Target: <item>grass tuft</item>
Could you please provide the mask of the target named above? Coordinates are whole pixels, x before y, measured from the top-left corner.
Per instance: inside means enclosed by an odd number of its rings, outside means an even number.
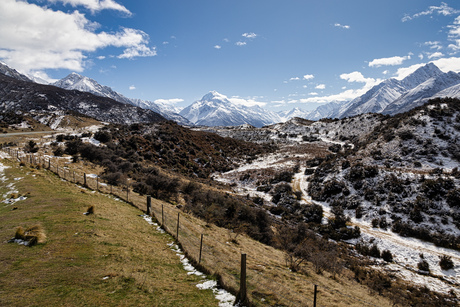
[[[40,243],[44,243],[46,240],[46,235],[43,227],[39,224],[31,226],[25,229],[23,227],[19,226],[16,230],[14,238],[28,242],[27,246],[33,246]]]
[[[95,213],[95,209],[94,205],[90,205],[92,206],[88,207],[87,212],[86,211],[85,215],[90,215]]]

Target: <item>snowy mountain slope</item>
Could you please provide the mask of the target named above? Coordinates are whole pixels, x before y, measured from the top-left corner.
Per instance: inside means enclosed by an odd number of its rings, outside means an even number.
[[[100,84],[96,81],[90,78],[74,73],[72,73],[64,78],[54,83],[53,85],[68,90],[76,90],[91,93],[98,96],[110,98],[119,102],[136,106],[144,109],[148,109],[160,114],[166,118],[177,122],[183,125],[190,125],[190,122],[176,113],[168,109],[165,109],[153,102],[139,99],[131,99],[113,90],[109,87]]]
[[[148,123],[156,122],[165,120],[166,119],[154,111],[139,108],[132,105],[121,103],[109,98],[97,96],[90,93],[73,90],[65,90],[58,87],[19,80],[0,74],[0,112],[8,112],[12,111],[33,116],[41,116],[44,114],[64,114],[67,112],[74,112],[94,118],[100,121],[127,124],[143,122]]]
[[[450,72],[432,77],[407,92],[387,106],[382,113],[392,115],[408,111],[416,107],[424,104],[427,100],[427,98],[440,97],[439,93],[448,88],[460,84],[460,75],[451,71]]]
[[[295,117],[303,118],[307,118],[310,114],[312,112],[308,111],[305,111],[297,107],[290,110],[280,111],[276,113],[280,116],[281,122],[284,122],[289,120]]]
[[[447,88],[459,84],[460,82],[456,74],[451,72],[443,73],[437,66],[432,63],[428,63],[406,77],[402,80],[388,79],[375,86],[361,96],[351,101],[341,102],[332,102],[319,107],[302,118],[313,120],[317,120],[321,118],[343,118],[371,112],[375,113],[392,114],[402,113],[421,105],[429,100],[426,98],[445,97],[460,97],[457,91],[453,89],[449,92],[440,92]]]
[[[402,85],[401,82],[395,79],[388,79],[379,84],[375,86],[365,94],[353,100],[350,105],[343,113],[339,114],[339,118],[354,116],[359,114],[368,113],[380,113],[391,103],[398,98],[405,92],[407,91],[407,88]]]
[[[118,93],[107,86],[103,86],[96,81],[92,79],[78,74],[73,72],[67,76],[61,79],[51,85],[53,85],[64,89],[71,90],[76,90],[91,93],[98,96],[110,98],[119,102],[123,103],[132,104],[130,99]]]
[[[211,92],[202,97],[202,99],[193,103],[178,113],[186,118],[196,125],[209,126],[234,126],[248,124],[256,127],[260,127],[277,122],[282,121],[278,114],[263,109],[257,106],[252,107],[248,107],[234,104],[228,100],[226,96],[212,90]]]
[[[1,73],[7,76],[14,78],[18,80],[25,81],[32,81],[28,77],[9,67],[4,63],[2,62],[0,62],[0,73]]]

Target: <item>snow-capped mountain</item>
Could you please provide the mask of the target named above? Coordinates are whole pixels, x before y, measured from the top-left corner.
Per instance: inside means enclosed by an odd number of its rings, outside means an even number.
[[[1,73],[7,76],[14,78],[18,80],[30,82],[32,80],[26,76],[20,73],[16,70],[11,68],[4,63],[2,62],[0,62],[0,73]]]
[[[302,118],[306,118],[312,112],[303,110],[297,107],[294,108],[290,110],[280,111],[276,113],[280,116],[282,122],[284,122],[296,117]]]
[[[399,80],[393,78],[385,80],[372,88],[367,92],[351,101],[338,103],[334,102],[319,107],[303,118],[313,120],[317,120],[321,118],[344,118],[366,113],[380,113],[392,115],[404,112],[426,103],[429,99],[439,97],[455,97],[460,98],[460,75],[453,72],[443,73],[437,66],[432,63],[428,63],[403,79]]]
[[[119,102],[125,103],[132,104],[130,99],[118,93],[107,86],[103,86],[96,81],[92,79],[78,74],[74,72],[52,84],[53,85],[64,89],[71,90],[76,90],[84,92],[88,92],[98,96],[110,98],[115,100]]]
[[[443,97],[442,91],[449,88],[460,84],[460,74],[450,71],[450,72],[432,77],[402,95],[385,108],[382,113],[392,115],[408,111],[427,102],[430,98]],[[458,96],[449,96],[452,97],[460,97]],[[453,95],[453,92],[449,93]]]
[[[185,125],[189,125],[190,123],[187,119],[168,109],[162,107],[150,101],[129,98],[115,91],[109,87],[100,84],[96,81],[90,78],[74,73],[72,73],[64,78],[56,82],[52,85],[69,90],[76,90],[91,93],[98,96],[110,98],[119,102],[136,106],[144,109],[148,109],[160,114],[167,119],[175,121],[180,124]]]
[[[195,102],[178,113],[186,118],[196,125],[209,126],[236,126],[244,124],[248,124],[256,127],[260,127],[277,122],[282,121],[278,114],[263,109],[258,106],[249,107],[233,104],[226,96],[212,90],[211,92],[202,97],[202,99]]]

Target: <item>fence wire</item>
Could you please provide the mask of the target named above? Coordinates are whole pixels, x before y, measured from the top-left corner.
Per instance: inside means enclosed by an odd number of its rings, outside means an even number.
[[[250,262],[249,267],[261,266],[272,269],[278,269],[267,263],[231,244],[226,240],[222,242],[204,234],[202,243],[201,234],[205,232],[202,226],[196,225],[190,216],[171,204],[159,201],[151,198],[151,212],[158,225],[175,238],[187,255],[195,264],[199,264],[210,274],[220,276],[222,284],[234,291],[239,288],[240,253],[246,253]],[[78,170],[74,170],[68,165],[58,163],[61,158],[28,154],[8,147],[1,149],[21,163],[28,163],[33,166],[40,166],[47,169],[63,179],[76,184],[84,188],[88,188],[109,195],[124,201],[136,207],[145,212],[147,211],[146,198],[131,191],[128,186],[124,187],[113,186],[105,182],[98,176],[90,176]],[[287,306],[314,306],[313,291],[308,297],[272,276],[266,276],[262,270],[247,269],[247,281],[248,297],[253,305],[260,306],[268,305]],[[363,305],[378,306],[371,303],[322,285],[320,290],[345,297]],[[313,289],[314,283],[304,278],[302,281],[311,285]],[[179,230],[177,238],[177,217],[179,213]],[[199,262],[201,244],[201,262]]]

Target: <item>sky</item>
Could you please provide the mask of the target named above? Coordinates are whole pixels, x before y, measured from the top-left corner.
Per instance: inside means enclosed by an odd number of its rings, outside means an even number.
[[[0,0],[0,60],[20,72],[37,76],[49,81],[57,80],[73,72],[89,77],[131,98],[138,98],[184,108],[211,91],[217,91],[236,103],[250,106],[257,105],[272,111],[288,110],[297,107],[309,111],[327,102],[351,100],[363,94],[373,86],[388,78],[402,78],[426,63],[433,62],[442,70],[460,72],[460,0],[388,0],[382,1],[352,0],[137,0]]]

